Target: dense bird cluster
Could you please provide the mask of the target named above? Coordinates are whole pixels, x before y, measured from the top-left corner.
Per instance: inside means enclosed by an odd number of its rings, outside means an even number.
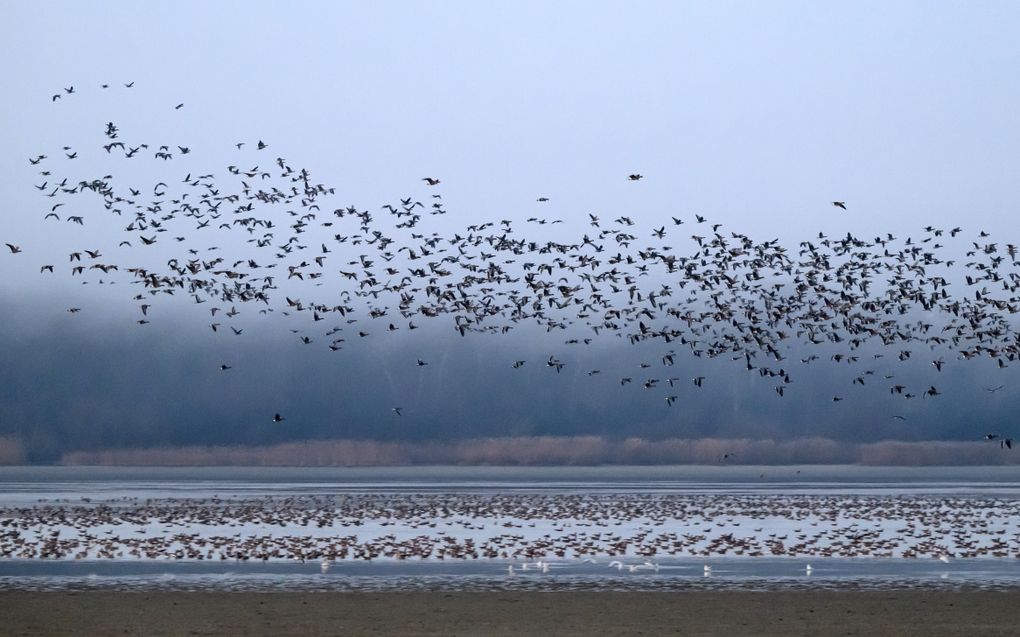
[[[596,561],[684,557],[722,557],[963,558],[1020,557],[1020,534],[1016,529],[1017,501],[967,496],[813,495],[747,494],[656,494],[610,493],[560,494],[484,492],[455,494],[351,493],[338,496],[272,497],[253,499],[124,499],[87,503],[50,503],[0,508],[0,559],[133,559],[238,561],[261,560],[335,561],[386,559],[404,560],[547,559]],[[622,561],[607,564],[623,570]],[[521,571],[537,566],[516,565]]]
[[[236,143],[237,162],[203,173],[172,168],[185,155],[194,163],[192,147],[125,137],[115,122],[107,122],[94,148],[61,150],[28,158],[41,172],[35,188],[46,201],[41,219],[52,224],[89,225],[96,209],[123,220],[123,235],[107,246],[86,246],[40,268],[44,276],[61,272],[100,283],[123,277],[136,284],[140,326],[154,320],[152,308],[169,297],[208,305],[210,329],[227,337],[244,337],[238,315],[278,313],[291,321],[297,344],[338,350],[394,332],[414,330],[430,319],[446,319],[458,334],[503,334],[527,323],[564,336],[564,345],[584,347],[601,338],[659,345],[657,357],[612,382],[645,390],[672,407],[684,386],[697,390],[712,381],[704,375],[683,378],[669,373],[678,360],[728,358],[773,386],[778,398],[789,392],[798,367],[827,362],[847,368],[852,386],[823,399],[839,403],[855,387],[875,387],[904,399],[934,399],[942,394],[936,379],[947,365],[987,357],[1004,369],[1020,355],[1020,338],[1010,322],[1020,307],[1017,246],[954,228],[924,227],[917,236],[813,236],[790,248],[775,240],[760,241],[696,214],[672,216],[647,228],[626,215],[604,220],[590,212],[587,232],[567,240],[528,238],[528,227],[554,225],[563,221],[534,215],[521,224],[508,219],[475,222],[456,232],[429,231],[429,218],[447,213],[437,176],[422,177],[421,192],[368,211],[338,203],[336,189],[313,178],[311,171],[272,154],[268,143]],[[102,176],[74,176],[74,168],[96,169],[95,155],[108,163],[153,160],[152,184],[125,185],[104,168]],[[910,387],[897,380],[895,363],[930,361],[932,382]],[[558,373],[567,365],[555,352],[531,365]],[[146,252],[158,245],[174,255],[156,267]],[[1011,447],[1010,438],[994,432],[985,437]],[[115,245],[121,257],[115,263],[102,253]],[[620,176],[639,189],[643,174]],[[71,86],[51,99],[81,95]],[[529,360],[511,360],[506,364],[521,370]],[[832,201],[838,215],[848,208],[844,201]],[[6,244],[13,255],[25,252],[18,244]],[[583,370],[594,378],[602,369]]]

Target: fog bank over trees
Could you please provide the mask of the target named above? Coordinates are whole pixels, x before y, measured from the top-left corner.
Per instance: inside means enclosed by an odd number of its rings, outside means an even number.
[[[363,321],[339,352],[306,346],[270,318],[253,321],[239,337],[214,333],[188,317],[161,316],[159,323],[138,327],[130,316],[113,311],[101,317],[40,310],[40,299],[12,299],[1,305],[0,365],[0,461],[56,462],[83,453],[147,449],[274,449],[295,442],[314,455],[315,441],[336,441],[344,451],[325,464],[372,464],[356,455],[382,453],[379,463],[425,463],[437,443],[447,449],[436,462],[529,463],[529,442],[518,451],[482,452],[496,443],[472,443],[471,452],[457,445],[466,440],[602,440],[588,456],[591,462],[711,462],[726,449],[695,453],[677,442],[666,458],[627,455],[619,441],[634,439],[649,441],[715,439],[765,441],[777,446],[761,456],[760,462],[781,461],[783,444],[796,440],[806,462],[872,462],[852,445],[893,440],[978,442],[989,432],[1013,435],[1006,417],[1020,407],[1012,390],[1015,365],[998,370],[992,360],[948,361],[939,373],[920,356],[916,362],[863,361],[855,365],[833,363],[825,354],[808,366],[797,362],[803,351],[787,350],[792,380],[781,399],[774,391],[775,382],[745,370],[742,361],[696,358],[679,349],[674,366],[663,365],[660,349],[618,341],[567,345],[561,335],[523,328],[507,335],[457,335],[446,320],[426,321],[413,337],[405,333],[385,334],[385,322]],[[893,381],[918,393],[936,383],[941,395],[907,400],[888,391]],[[998,445],[987,442],[982,462],[998,462]],[[368,442],[397,444],[398,456],[390,457]],[[830,439],[831,447],[804,447],[803,439]],[[850,382],[865,369],[875,370],[863,386]],[[565,363],[559,374],[545,364],[550,355]],[[655,377],[661,382],[647,390],[642,381]],[[556,462],[579,463],[557,451]],[[705,376],[703,388],[693,386],[694,376]],[[366,445],[357,454],[350,440]],[[631,377],[633,382],[621,387],[620,378]],[[956,462],[945,447],[945,462]],[[359,339],[357,329],[373,334]],[[271,422],[277,412],[286,420]]]

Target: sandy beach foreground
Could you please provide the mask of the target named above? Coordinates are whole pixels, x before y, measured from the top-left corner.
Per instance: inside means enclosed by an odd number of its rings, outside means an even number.
[[[720,592],[651,593],[647,592],[595,593],[557,592],[535,593],[274,593],[104,592],[0,592],[0,635],[517,635],[521,634],[576,635],[791,635],[1016,635],[1020,592],[932,591],[906,590],[900,591]]]

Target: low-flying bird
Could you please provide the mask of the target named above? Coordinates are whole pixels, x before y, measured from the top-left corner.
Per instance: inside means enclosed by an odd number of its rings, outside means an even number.
[[[398,416],[402,416],[402,407],[394,407],[393,409],[392,407],[392,412],[396,414]]]
[[[272,420],[274,423],[278,423],[283,421],[286,419],[281,415],[282,414],[276,413],[273,418]]]
[[[226,364],[221,364],[219,367],[221,371],[226,371],[232,369],[232,367]]]
[[[831,204],[836,207],[846,210],[846,206],[845,202],[841,201],[832,201]]]

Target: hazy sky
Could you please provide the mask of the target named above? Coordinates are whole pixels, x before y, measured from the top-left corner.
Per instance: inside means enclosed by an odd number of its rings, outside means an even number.
[[[577,236],[587,229],[587,213],[630,216],[646,227],[697,213],[761,240],[778,237],[791,244],[821,232],[917,234],[923,225],[989,230],[1003,241],[1020,239],[1018,219],[1020,147],[1020,4],[1013,2],[616,2],[269,3],[251,2],[5,2],[0,28],[0,54],[9,61],[0,108],[0,241],[22,245],[24,255],[0,254],[0,301],[8,299],[7,319],[19,330],[65,320],[62,309],[106,292],[71,284],[65,275],[40,284],[39,267],[68,248],[116,243],[102,222],[79,227],[44,225],[48,202],[31,186],[43,179],[27,159],[43,153],[60,162],[60,146],[87,147],[111,120],[131,139],[190,146],[193,152],[162,172],[223,171],[226,164],[272,160],[235,151],[234,142],[266,140],[271,151],[337,189],[338,200],[372,210],[403,195],[426,196],[422,176],[439,176],[449,216],[430,220],[430,229],[453,232],[473,222],[542,215],[566,220],[555,230],[527,227],[528,237]],[[18,377],[20,383],[73,377],[72,369],[53,366],[65,350],[39,342],[39,374]],[[151,164],[127,166],[116,176],[152,187]],[[6,428],[23,427],[32,409],[8,403]],[[101,313],[82,322],[103,335],[90,351],[108,347]],[[98,394],[118,407],[116,389],[96,388]],[[160,386],[168,390],[190,386],[183,376]],[[54,103],[50,96],[73,84],[76,92]],[[79,171],[98,170],[83,149]],[[386,406],[400,394],[392,387],[379,399]],[[635,171],[647,177],[636,185],[625,178]],[[846,213],[829,205],[836,199],[848,202]],[[182,327],[171,338],[190,338]],[[556,431],[550,419],[539,430]]]
[[[239,140],[265,139],[278,154],[313,170],[353,204],[371,207],[421,189],[421,176],[439,176],[455,222],[534,212],[537,195],[551,198],[547,211],[569,220],[591,211],[626,211],[643,220],[696,211],[762,238],[795,230],[905,232],[927,223],[976,225],[998,234],[1015,232],[1020,140],[1020,5],[1013,2],[619,2],[267,3],[5,2],[0,51],[9,62],[0,114],[5,211],[0,216],[0,236],[31,242],[38,202],[27,182],[34,174],[26,159],[117,117],[122,130],[173,143],[184,139],[213,167]],[[99,95],[98,84],[136,81],[134,92]],[[71,84],[80,92],[77,102],[49,103],[50,95]],[[622,178],[633,171],[647,175],[639,190]],[[833,199],[847,200],[850,212],[842,215],[828,204]]]

